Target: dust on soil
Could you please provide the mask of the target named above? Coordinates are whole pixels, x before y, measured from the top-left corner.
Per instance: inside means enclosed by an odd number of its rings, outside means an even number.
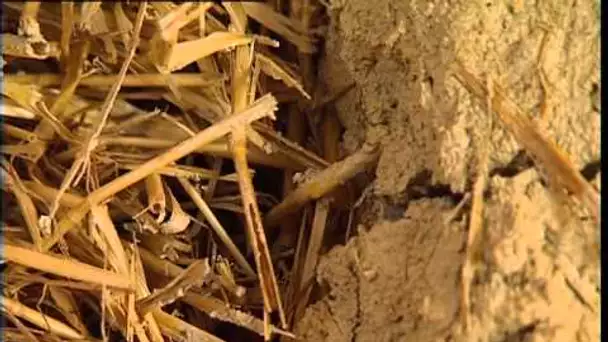
[[[599,2],[593,0],[573,1],[539,1],[517,0],[459,1],[331,0],[329,11],[331,18],[320,75],[331,94],[354,82],[356,88],[337,102],[335,107],[346,130],[342,141],[346,153],[352,152],[366,140],[378,140],[384,145],[372,193],[362,211],[358,237],[330,251],[319,264],[317,282],[324,295],[309,307],[296,332],[308,341],[586,341],[599,339],[599,231],[583,210],[571,204],[544,185],[543,172],[522,161],[522,148],[496,119],[491,118],[449,73],[449,64],[458,59],[474,74],[501,84],[516,103],[545,127],[547,133],[568,155],[579,170],[600,161],[599,48]],[[481,150],[489,152],[489,176],[484,209],[484,251],[476,266],[471,291],[471,325],[467,333],[461,327],[460,274],[465,250],[469,205],[455,215],[454,208],[475,180]],[[599,187],[599,175],[591,174],[594,186]]]

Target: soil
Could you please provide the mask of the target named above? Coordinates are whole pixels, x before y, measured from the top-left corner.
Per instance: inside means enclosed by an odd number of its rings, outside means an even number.
[[[594,0],[534,1],[530,0],[444,1],[388,0],[332,0],[328,5],[330,20],[319,79],[324,80],[327,93],[337,92],[354,82],[355,88],[334,104],[345,130],[343,140],[344,154],[352,153],[366,141],[379,141],[383,148],[371,194],[359,209],[357,236],[323,256],[318,267],[316,287],[320,295],[297,325],[296,333],[307,341],[588,341],[599,339],[599,231],[586,212],[546,184],[544,172],[530,161],[517,141],[450,74],[450,65],[456,60],[482,79],[499,83],[525,112],[532,116],[591,182],[599,189],[600,133],[599,76],[599,2]],[[488,180],[484,200],[481,253],[475,260],[468,308],[462,308],[462,266],[465,259],[469,220],[471,187],[477,178],[480,155],[488,155]],[[471,323],[462,325],[467,312]]]

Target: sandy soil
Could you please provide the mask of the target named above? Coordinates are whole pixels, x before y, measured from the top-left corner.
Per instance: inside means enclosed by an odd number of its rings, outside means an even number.
[[[330,24],[320,76],[331,93],[353,82],[356,88],[336,103],[336,110],[346,130],[342,139],[345,153],[352,152],[366,140],[378,140],[384,146],[372,192],[360,210],[358,235],[344,246],[336,246],[321,260],[316,283],[322,295],[307,311],[296,332],[309,341],[590,341],[599,339],[599,233],[587,213],[545,186],[543,171],[528,161],[520,144],[449,74],[451,62],[457,60],[478,77],[500,83],[523,110],[533,116],[580,170],[593,170],[600,159],[599,50],[599,3],[593,0],[543,1],[516,0],[458,1],[334,0],[330,2]],[[468,309],[461,306],[461,270],[465,255],[470,206],[466,200],[476,176],[480,154],[489,154],[489,169],[484,208],[482,252],[475,262]],[[587,172],[586,176],[599,188],[598,172]],[[472,321],[465,330],[462,318],[467,311]],[[465,198],[461,211],[454,209]]]

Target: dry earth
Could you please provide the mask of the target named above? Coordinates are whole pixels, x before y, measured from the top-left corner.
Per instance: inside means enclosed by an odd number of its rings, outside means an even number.
[[[334,247],[320,262],[316,283],[321,295],[298,324],[297,333],[307,341],[593,341],[599,339],[599,231],[585,212],[546,186],[543,171],[531,163],[517,141],[450,75],[450,64],[457,60],[480,78],[501,84],[524,111],[534,117],[592,183],[599,188],[600,133],[599,76],[599,2],[592,0],[544,1],[520,0],[456,1],[334,0],[329,3],[330,22],[320,75],[330,93],[354,82],[355,88],[336,103],[336,110],[346,130],[342,141],[346,154],[355,150],[366,140],[380,141],[383,147],[372,192],[359,212],[358,235],[343,246]],[[468,197],[478,173],[479,158],[483,155],[489,156],[481,251],[475,262],[468,310],[461,306],[461,270],[465,255],[470,207]],[[463,312],[469,312],[471,321],[467,331],[462,324]],[[464,199],[462,210],[454,209]]]

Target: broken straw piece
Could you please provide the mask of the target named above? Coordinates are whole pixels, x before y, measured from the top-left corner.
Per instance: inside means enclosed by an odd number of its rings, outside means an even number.
[[[365,145],[361,149],[350,156],[339,162],[334,163],[325,169],[315,174],[311,179],[307,181],[292,192],[278,205],[271,210],[266,216],[264,223],[267,228],[275,227],[280,224],[282,219],[294,212],[303,205],[312,200],[317,199],[327,194],[340,185],[343,184],[357,174],[375,163],[379,156],[379,150],[377,146]]]

